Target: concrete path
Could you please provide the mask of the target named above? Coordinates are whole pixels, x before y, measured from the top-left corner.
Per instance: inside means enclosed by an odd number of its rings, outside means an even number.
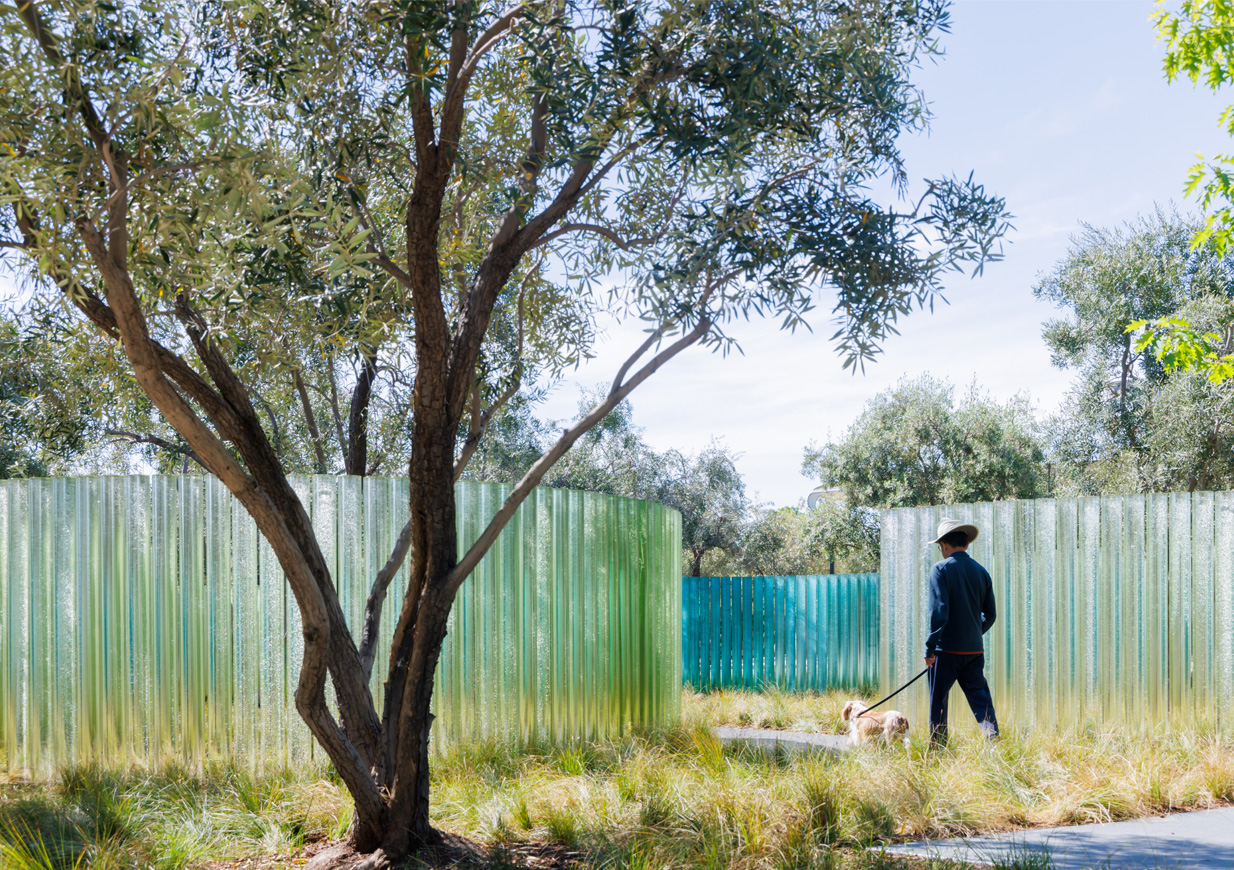
[[[737,742],[745,743],[753,747],[773,752],[778,749],[791,753],[822,751],[837,754],[850,748],[849,736],[843,735],[778,731],[763,729],[748,729],[720,727],[712,729],[722,743],[729,744]]]
[[[905,844],[887,847],[887,852],[924,858],[935,857],[982,864],[1007,864],[1012,858],[1026,853],[1048,851],[1055,870],[1087,870],[1092,867],[1120,870],[1234,870],[1234,807],[1110,823],[1020,831],[1003,834]]]

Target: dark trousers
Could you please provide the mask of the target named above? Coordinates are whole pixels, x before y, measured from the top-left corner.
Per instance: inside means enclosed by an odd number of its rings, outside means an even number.
[[[948,718],[948,696],[954,684],[959,683],[971,709],[986,737],[995,737],[998,733],[998,727],[990,691],[984,675],[984,654],[968,655],[939,652],[928,676],[930,693],[930,732],[932,741],[945,745],[947,740]]]

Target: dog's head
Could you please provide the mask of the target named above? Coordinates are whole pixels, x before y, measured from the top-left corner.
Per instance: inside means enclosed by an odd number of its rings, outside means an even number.
[[[851,700],[845,704],[842,710],[841,717],[843,721],[849,721],[858,716],[869,707],[859,700]]]

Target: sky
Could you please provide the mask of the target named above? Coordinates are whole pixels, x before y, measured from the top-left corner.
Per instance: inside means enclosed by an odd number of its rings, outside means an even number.
[[[1104,228],[1135,220],[1159,204],[1193,210],[1181,193],[1186,173],[1199,153],[1212,155],[1231,148],[1216,122],[1224,101],[1234,102],[1234,92],[1215,94],[1186,82],[1166,83],[1162,70],[1163,52],[1149,20],[1154,4],[1135,0],[962,0],[952,6],[951,33],[943,38],[946,57],[921,69],[917,77],[935,114],[929,134],[901,141],[910,176],[917,179],[972,172],[988,189],[1006,197],[1015,224],[1003,261],[989,265],[982,277],[955,276],[945,287],[949,304],[908,316],[864,374],[845,371],[828,338],[834,331],[823,308],[814,312],[813,333],[782,333],[774,321],[733,327],[744,353],[723,358],[697,347],[683,353],[631,394],[634,420],[654,448],[695,452],[715,438],[741,455],[738,464],[749,490],[765,503],[783,507],[797,503],[817,484],[800,473],[803,448],[812,440],[822,443],[841,437],[868,399],[902,379],[927,373],[950,380],[960,392],[973,383],[999,401],[1026,393],[1042,415],[1057,409],[1073,375],[1053,367],[1041,336],[1043,322],[1060,312],[1032,296],[1032,286],[1064,256],[1083,223]],[[581,389],[606,383],[642,337],[637,325],[609,323],[592,359],[560,383],[536,413],[554,419],[574,418]]]

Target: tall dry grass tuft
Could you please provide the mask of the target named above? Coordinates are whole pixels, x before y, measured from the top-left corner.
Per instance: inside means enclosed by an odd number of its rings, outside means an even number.
[[[1210,807],[1234,799],[1234,738],[1200,726],[1140,735],[1111,724],[1043,734],[1009,733],[994,747],[959,730],[948,751],[930,750],[917,729],[909,748],[871,748],[837,757],[772,755],[720,744],[710,726],[766,723],[817,731],[842,731],[837,712],[850,693],[803,695],[719,692],[699,697],[689,692],[680,729],[632,734],[620,741],[518,749],[496,743],[473,743],[436,760],[432,814],[437,826],[494,845],[493,868],[515,866],[521,843],[539,843],[586,855],[584,866],[602,868],[750,870],[901,870],[903,861],[864,847],[911,838],[949,836],[1033,826],[1107,821],[1163,811]],[[331,772],[259,776],[220,766],[198,776],[176,768],[153,773],[120,773],[92,768],[69,769],[53,786],[0,786],[0,867],[27,870],[72,870],[147,867],[162,870],[203,867],[212,861],[251,855],[288,855],[307,842],[343,837],[350,822],[350,802]],[[1027,857],[1017,870],[1048,870]]]
[[[478,784],[479,774],[450,759],[439,765],[437,823],[474,836],[485,832],[472,819],[500,820],[503,837],[566,842],[591,854],[597,866],[715,868],[837,868],[857,861],[857,848],[910,838],[951,836],[1035,826],[1106,821],[1176,809],[1199,809],[1229,801],[1234,767],[1234,741],[1210,729],[1196,728],[1142,735],[1112,725],[1048,734],[1009,733],[994,747],[960,729],[947,751],[931,750],[918,732],[908,748],[874,748],[840,756],[784,757],[721,745],[708,730],[713,725],[779,724],[814,731],[842,731],[838,712],[849,693],[806,695],[719,692],[701,696],[686,692],[684,727],[667,733],[634,735],[619,743],[542,752],[508,753],[501,764],[508,778]]]

